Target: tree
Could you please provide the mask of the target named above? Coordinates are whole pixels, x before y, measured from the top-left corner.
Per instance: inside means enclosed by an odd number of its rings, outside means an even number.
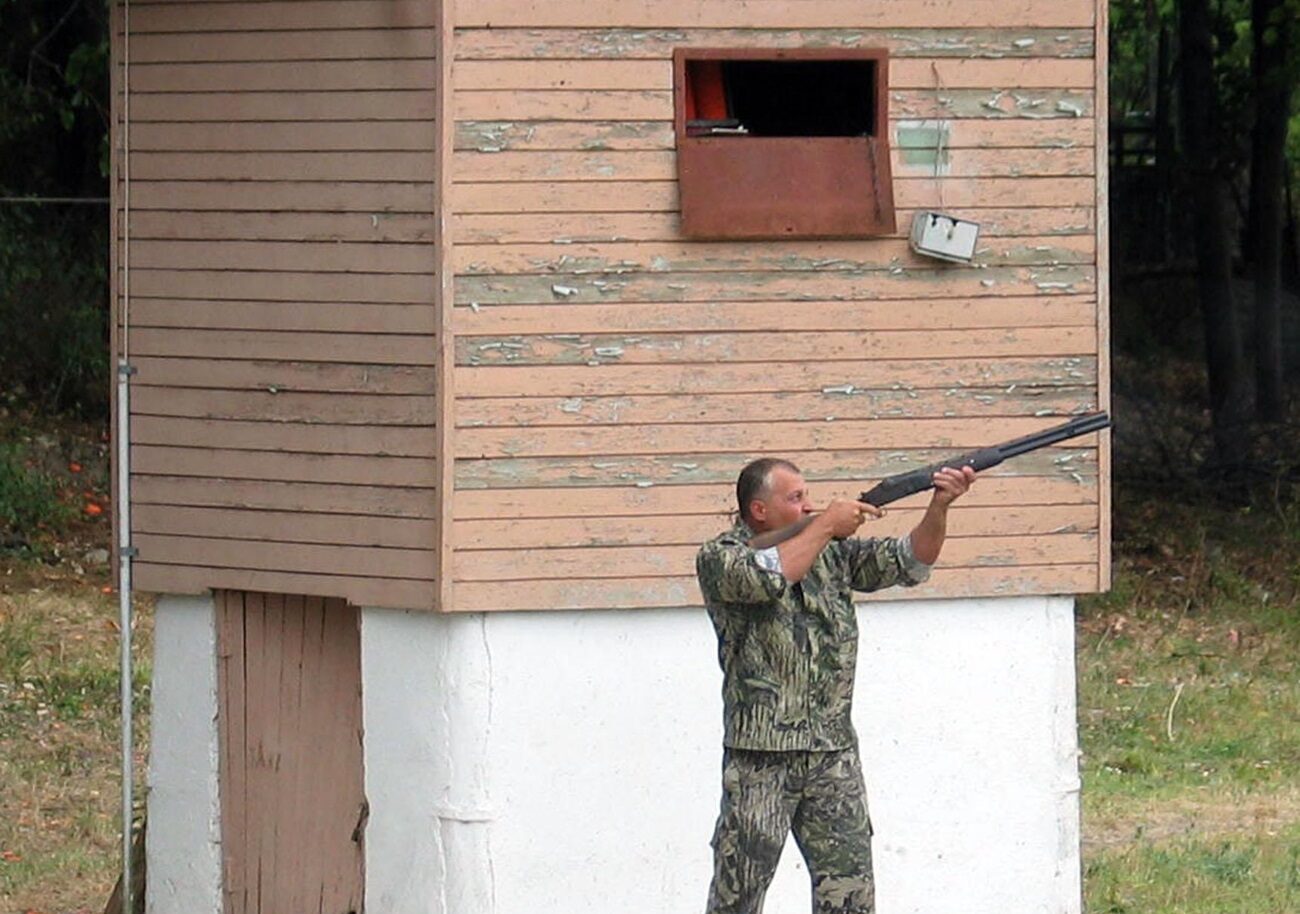
[[[1214,49],[1209,0],[1181,0],[1178,17],[1181,60],[1182,139],[1192,184],[1191,195],[1200,303],[1204,324],[1207,368],[1209,381],[1212,429],[1216,458],[1225,463],[1233,448],[1237,430],[1244,420],[1245,404],[1242,347],[1235,314],[1231,283],[1231,214],[1228,182],[1219,153],[1222,121],[1214,75]]]
[[[1280,299],[1284,217],[1284,189],[1286,170],[1286,140],[1296,67],[1290,58],[1296,44],[1296,20],[1300,18],[1300,3],[1295,0],[1252,0],[1251,27],[1253,41],[1252,72],[1255,116],[1252,128],[1248,235],[1253,265],[1255,315],[1254,336],[1257,418],[1270,422],[1282,421],[1284,409],[1282,344]]]

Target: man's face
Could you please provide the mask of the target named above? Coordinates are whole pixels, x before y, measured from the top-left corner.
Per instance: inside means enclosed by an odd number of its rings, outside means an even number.
[[[806,484],[801,474],[778,466],[771,469],[768,497],[751,502],[750,514],[756,532],[778,529],[798,521],[803,515],[812,513],[813,509]]]

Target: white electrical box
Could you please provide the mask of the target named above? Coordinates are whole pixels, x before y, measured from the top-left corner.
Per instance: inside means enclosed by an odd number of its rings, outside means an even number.
[[[914,216],[910,238],[911,247],[917,253],[949,261],[967,263],[971,261],[975,252],[979,229],[978,223],[931,211],[919,211]]]

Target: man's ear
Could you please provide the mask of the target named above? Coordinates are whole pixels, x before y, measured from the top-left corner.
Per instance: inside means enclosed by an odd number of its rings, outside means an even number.
[[[751,519],[758,522],[765,523],[767,511],[765,502],[756,499],[750,502],[748,514]]]

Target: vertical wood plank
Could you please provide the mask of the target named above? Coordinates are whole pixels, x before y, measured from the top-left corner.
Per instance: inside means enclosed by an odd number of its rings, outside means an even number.
[[[246,790],[244,756],[245,710],[243,696],[245,668],[244,637],[244,605],[242,592],[221,590],[213,594],[217,616],[219,770],[220,805],[222,818],[223,908],[226,914],[242,914],[246,910],[244,842],[241,837],[246,835]]]
[[[362,745],[359,612],[341,600],[232,591],[218,594],[219,707],[225,914],[278,914],[282,912],[360,913],[364,897],[364,848],[353,836],[365,801]]]
[[[1096,182],[1096,228],[1098,320],[1098,408],[1109,411],[1111,376],[1109,310],[1110,306],[1109,207],[1108,42],[1109,0],[1096,0],[1095,75],[1096,104],[1095,109],[1096,136],[1094,142]],[[1099,477],[1098,529],[1099,553],[1097,590],[1110,590],[1112,572],[1111,563],[1112,509],[1111,432],[1100,434],[1098,451]]]
[[[454,547],[451,521],[455,461],[445,456],[454,453],[455,373],[455,345],[453,325],[454,283],[452,216],[450,210],[455,122],[453,99],[452,61],[454,57],[455,13],[454,0],[437,0],[437,81],[435,91],[437,146],[435,153],[435,190],[437,286],[435,296],[438,325],[437,338],[438,365],[436,451],[441,457],[438,461],[436,546],[437,552],[435,611],[446,611],[454,607],[452,564]]]

